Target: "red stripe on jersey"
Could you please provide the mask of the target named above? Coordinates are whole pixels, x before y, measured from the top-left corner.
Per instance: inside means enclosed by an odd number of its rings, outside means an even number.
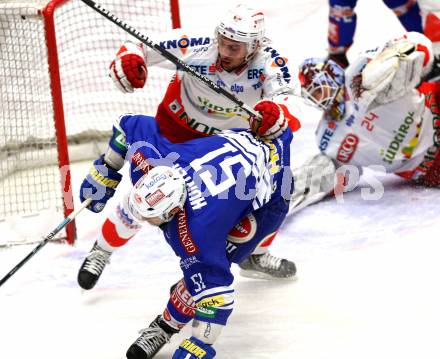
[[[158,123],[161,134],[171,142],[176,143],[182,143],[194,139],[208,136],[209,135],[197,131],[191,128],[186,122],[190,120],[182,103],[180,92],[181,82],[177,74],[175,76],[168,86],[165,96],[159,106],[155,117]]]
[[[425,27],[424,32],[425,36],[429,38],[432,42],[435,42],[440,41],[440,18],[438,17],[433,13],[429,13],[426,17],[425,23]]]
[[[278,233],[278,230],[274,232],[265,237],[261,243],[258,247],[260,247],[264,248],[265,247],[269,247],[272,243]]]
[[[132,236],[128,238],[123,238],[119,236],[116,228],[115,224],[108,219],[104,222],[104,223],[102,227],[102,233],[103,237],[108,244],[113,247],[120,247],[126,244]]]
[[[279,104],[279,105],[282,110],[285,117],[288,121],[288,125],[292,131],[293,132],[295,132],[301,128],[301,124],[299,120],[288,111],[288,109],[285,105],[281,104]]]
[[[429,51],[426,46],[425,46],[421,44],[417,44],[416,50],[420,52],[423,52],[425,56],[424,55],[424,59],[423,66],[425,67],[429,61],[430,59],[430,55]]]

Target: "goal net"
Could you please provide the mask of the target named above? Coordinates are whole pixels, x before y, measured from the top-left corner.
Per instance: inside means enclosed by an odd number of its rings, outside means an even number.
[[[104,143],[108,140],[114,120],[123,112],[137,112],[154,114],[170,78],[170,73],[164,70],[150,71],[146,89],[126,96],[117,90],[108,76],[108,68],[122,42],[131,38],[125,32],[78,0],[27,1],[21,0],[1,0],[0,5],[0,229],[0,245],[21,242],[40,240],[45,233],[36,233],[41,226],[35,227],[37,223],[56,223],[73,211],[69,162],[97,157],[103,150]],[[178,0],[99,0],[101,5],[146,35],[151,36],[179,26]],[[75,236],[74,223],[61,235],[72,242]]]

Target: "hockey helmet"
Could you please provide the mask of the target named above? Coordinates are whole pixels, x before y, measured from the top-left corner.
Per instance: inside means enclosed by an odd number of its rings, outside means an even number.
[[[153,168],[146,174],[139,179],[131,191],[129,201],[139,215],[144,218],[158,217],[164,222],[170,221],[176,213],[182,211],[187,197],[186,185],[184,179],[176,169],[165,166],[158,166]]]
[[[334,61],[317,58],[308,58],[300,65],[299,72],[299,78],[301,85],[301,90],[303,97],[310,101],[317,107],[326,111],[330,109],[334,105],[334,101],[344,86],[345,80],[345,76],[343,68]]]
[[[253,56],[264,38],[265,30],[264,15],[261,11],[257,11],[242,4],[241,4],[228,12],[220,22],[216,29],[216,34],[239,42],[243,42],[247,44],[247,53],[246,60]]]

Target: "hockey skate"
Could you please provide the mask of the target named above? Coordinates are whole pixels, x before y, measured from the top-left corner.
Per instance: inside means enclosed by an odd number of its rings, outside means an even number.
[[[286,259],[276,257],[267,252],[267,253],[256,255],[251,255],[245,259],[239,264],[240,270],[240,275],[251,278],[264,279],[290,279],[294,277],[296,273],[296,267],[294,263]]]
[[[95,242],[94,246],[84,261],[79,271],[78,276],[78,283],[81,288],[88,290],[93,288],[97,282],[105,267],[109,263],[109,259],[112,253],[104,250]]]
[[[141,331],[141,335],[129,348],[125,356],[129,359],[148,359],[153,358],[164,345],[169,342],[171,337],[179,331],[171,327],[162,319],[160,314],[149,326]]]

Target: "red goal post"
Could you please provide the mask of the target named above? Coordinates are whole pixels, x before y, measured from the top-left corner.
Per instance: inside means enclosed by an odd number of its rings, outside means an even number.
[[[146,88],[133,94],[124,95],[115,88],[108,77],[107,69],[121,43],[129,38],[126,33],[77,0],[1,0],[0,6],[0,229],[2,233],[0,244],[36,242],[43,233],[28,233],[23,229],[34,227],[30,232],[38,232],[34,225],[44,220],[44,213],[54,221],[53,215],[68,216],[74,209],[69,162],[97,157],[108,139],[114,119],[123,112],[138,112],[154,114],[167,85],[170,75],[166,70],[150,71]],[[178,0],[102,0],[101,4],[148,36],[157,34],[180,26],[179,7]],[[70,244],[75,240],[75,222],[68,225],[63,236]],[[23,223],[34,223],[28,226]]]

